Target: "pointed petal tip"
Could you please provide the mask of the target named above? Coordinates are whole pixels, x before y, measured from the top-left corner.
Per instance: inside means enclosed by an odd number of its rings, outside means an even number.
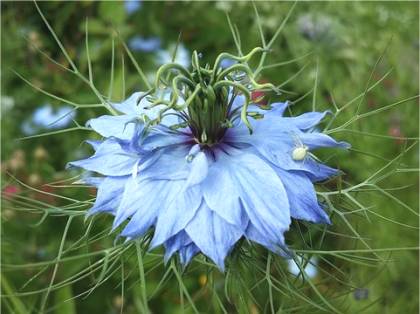
[[[222,261],[220,261],[216,263],[215,264],[220,272],[223,273],[225,273],[225,264],[223,259]]]
[[[324,212],[325,213],[321,216],[320,216],[318,221],[316,221],[316,223],[321,224],[332,225],[332,223],[329,216]]]
[[[115,218],[112,225],[111,231],[110,233],[114,232],[123,222],[124,220],[116,218]]]
[[[86,220],[91,217],[96,213],[93,209],[93,206],[92,208],[88,210],[85,214],[85,220]]]
[[[135,239],[131,237],[126,237],[124,241],[124,245],[125,244]]]
[[[288,259],[292,259],[294,255],[294,252],[291,250],[286,246],[282,246],[281,248],[280,246],[279,253],[277,253],[283,257],[283,258]]]
[[[172,256],[172,254],[170,255],[165,254],[164,257],[164,265],[166,266],[167,265],[169,261]]]
[[[339,146],[339,147],[346,149],[350,149],[351,148],[351,144],[347,142],[343,141],[338,142]]]
[[[89,216],[89,212],[86,212],[84,216],[84,225],[86,223],[91,216],[90,214]]]
[[[152,251],[153,250],[159,246],[163,244],[164,243],[155,239],[157,238],[153,237],[151,242],[150,243],[148,248],[148,252]]]

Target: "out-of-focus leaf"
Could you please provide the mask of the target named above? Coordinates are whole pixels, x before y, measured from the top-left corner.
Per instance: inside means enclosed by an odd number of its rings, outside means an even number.
[[[99,10],[99,14],[105,21],[113,23],[115,25],[119,25],[123,23],[126,15],[124,10],[124,6],[122,1],[104,1],[100,3]]]
[[[27,314],[28,312],[25,306],[22,301],[18,297],[13,295],[15,292],[13,288],[10,284],[6,277],[3,275],[1,275],[0,280],[1,280],[2,294],[7,295],[7,300],[11,303],[10,305],[13,311],[13,313],[18,314]]]
[[[109,34],[109,29],[103,21],[97,18],[90,18],[88,23],[89,31],[90,36],[91,35],[104,34]],[[79,29],[79,30],[82,34],[85,30],[85,26],[84,23],[81,23]]]
[[[75,303],[73,297],[72,286],[70,285],[65,285],[65,286],[57,291],[56,290],[55,297],[55,305],[57,306],[55,310],[55,313],[60,314],[76,314],[76,308]]]

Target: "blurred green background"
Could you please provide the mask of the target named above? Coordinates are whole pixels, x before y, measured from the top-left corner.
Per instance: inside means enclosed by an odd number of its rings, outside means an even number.
[[[54,264],[41,264],[56,257],[67,219],[66,215],[54,215],[42,221],[42,207],[65,206],[66,200],[56,195],[86,200],[94,196],[94,190],[64,187],[48,184],[74,177],[78,173],[65,170],[66,162],[88,155],[89,149],[82,141],[95,136],[84,130],[74,130],[49,136],[18,140],[26,136],[76,127],[74,120],[82,126],[88,119],[104,112],[97,108],[69,111],[69,103],[94,104],[98,100],[86,84],[50,61],[39,50],[65,66],[69,66],[32,2],[2,2],[2,82],[1,91],[2,251],[2,284],[2,309],[7,313],[37,313],[53,272]],[[281,99],[300,100],[293,108],[295,114],[311,109],[313,95],[309,93],[317,79],[316,98],[317,110],[333,108],[333,101],[340,107],[364,91],[370,79],[369,86],[393,69],[363,100],[360,111],[368,112],[419,94],[419,63],[418,2],[302,2],[297,5],[268,57],[269,63],[286,63],[263,71],[262,80],[280,84],[292,94],[283,94]],[[209,63],[222,51],[235,53],[235,47],[226,17],[227,12],[240,33],[243,52],[261,44],[252,3],[248,2],[86,2],[40,2],[39,6],[81,72],[87,75],[88,67],[85,45],[85,24],[88,17],[90,55],[95,86],[101,93],[118,102],[132,92],[146,89],[119,38],[124,40],[149,80],[160,64],[168,62],[181,32],[177,61],[187,63],[192,51],[197,49]],[[332,258],[319,263],[332,273],[345,272],[347,281],[327,280],[321,271],[313,279],[322,294],[344,313],[418,313],[418,250],[401,250],[381,255],[389,262],[372,267]],[[414,99],[355,123],[348,132],[339,132],[333,136],[351,142],[355,150],[331,160],[346,172],[345,180],[356,185],[396,156],[418,136],[418,100]],[[382,188],[405,187],[390,192],[407,206],[385,197],[356,195],[365,206],[373,206],[378,215],[352,217],[353,225],[373,248],[418,247],[418,217],[406,208],[418,210],[418,172],[403,172],[382,182]],[[120,313],[123,304],[123,313],[143,313],[137,300],[140,293],[138,275],[133,274],[136,264],[132,259],[135,249],[124,257],[124,270],[118,269],[88,297],[75,297],[94,285],[102,270],[50,292],[46,308],[52,313]],[[207,284],[210,280],[223,294],[222,274],[215,272],[210,276],[206,269],[194,264],[184,275],[183,281],[199,311],[205,313],[222,313],[220,302],[227,313],[270,313],[266,290],[256,291],[254,297],[239,301],[215,299]],[[180,313],[184,301],[187,314],[194,311],[179,293],[177,281],[172,276],[151,298],[149,306],[153,313]],[[266,38],[271,38],[293,4],[289,2],[256,2]],[[275,291],[276,308],[281,313],[302,313],[323,311],[293,296]],[[56,283],[69,278],[103,256],[68,261],[57,269]],[[82,245],[72,253],[80,255],[112,247],[115,234]],[[147,292],[151,296],[166,269],[161,265],[154,271],[152,255],[147,261]],[[351,238],[332,237],[325,242],[324,250],[352,249],[358,247]],[[64,247],[75,244],[87,227],[79,216],[71,225]],[[403,157],[402,163],[412,169],[418,168],[419,157],[417,145]],[[92,234],[107,230],[112,222],[108,216],[95,220]],[[299,292],[322,303],[317,295],[307,285],[297,282]],[[348,121],[355,112],[351,109],[343,113],[338,122]],[[110,85],[113,41],[115,64],[112,89]],[[331,227],[334,232],[346,233],[345,226],[338,224]],[[36,87],[57,96],[62,100],[40,93]],[[357,132],[380,134],[386,137],[364,136]],[[239,275],[252,283],[249,273]],[[27,79],[33,86],[25,83],[15,72]],[[42,274],[35,275],[45,265],[49,266]],[[122,290],[121,271],[126,279]],[[16,180],[38,190],[30,190]],[[334,264],[339,270],[327,266],[327,262]],[[9,265],[27,265],[14,268]]]

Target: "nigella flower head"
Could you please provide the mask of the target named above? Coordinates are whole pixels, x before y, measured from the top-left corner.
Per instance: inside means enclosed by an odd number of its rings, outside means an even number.
[[[170,45],[168,49],[161,49],[157,51],[156,56],[156,63],[159,65],[163,65],[171,62],[173,58],[173,52],[176,48],[175,62],[182,66],[186,68],[190,66],[191,55],[187,48],[181,43],[179,43],[177,47],[174,45]]]
[[[45,104],[34,111],[33,115],[30,119],[25,121],[22,125],[22,130],[25,134],[30,135],[34,134],[38,131],[44,129],[57,129],[62,128],[70,124],[75,117],[76,113],[72,107],[68,106],[63,106],[56,110],[49,104]]]
[[[129,46],[131,50],[138,51],[147,52],[151,52],[155,51],[159,49],[161,45],[161,41],[159,37],[143,38],[145,37],[140,36],[136,36],[129,40]]]
[[[88,214],[107,213],[114,215],[114,229],[124,224],[120,235],[128,240],[140,238],[149,230],[154,229],[150,249],[164,245],[166,261],[177,252],[182,264],[187,264],[196,254],[201,253],[208,257],[222,270],[227,256],[241,237],[257,243],[276,253],[282,254],[287,251],[284,234],[289,228],[292,218],[317,223],[330,224],[329,216],[318,203],[314,183],[337,175],[338,171],[317,161],[310,151],[324,147],[349,147],[346,143],[340,142],[314,129],[329,112],[308,112],[296,117],[284,117],[288,102],[260,106],[252,103],[251,92],[255,90],[279,91],[270,83],[260,84],[253,79],[253,73],[247,64],[247,60],[264,49],[256,48],[247,55],[240,57],[225,53],[220,54],[213,66],[201,66],[198,54],[193,52],[191,71],[176,63],[165,64],[158,70],[153,88],[146,92],[137,92],[123,102],[112,105],[121,115],[106,115],[90,120],[87,124],[104,138],[100,141],[89,141],[95,151],[93,157],[69,163],[98,175],[85,180],[98,188],[96,200]],[[227,57],[237,62],[226,68],[221,67],[221,61]]]
[[[141,9],[142,5],[142,1],[140,0],[125,0],[124,2],[124,6],[127,13],[128,14],[132,14]]]

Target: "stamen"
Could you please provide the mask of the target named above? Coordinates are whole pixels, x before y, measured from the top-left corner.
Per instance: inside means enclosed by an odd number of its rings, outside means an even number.
[[[206,131],[204,130],[201,136],[201,141],[202,143],[206,143],[208,139],[207,136]]]
[[[268,83],[261,84],[256,81],[254,71],[249,67],[248,62],[256,53],[267,51],[259,47],[254,49],[245,56],[235,56],[228,53],[223,53],[218,56],[212,69],[207,63],[204,68],[200,64],[202,57],[196,50],[192,55],[191,70],[173,62],[164,65],[158,70],[155,80],[154,86],[148,94],[155,93],[148,108],[163,106],[155,120],[158,124],[165,115],[176,113],[185,115],[184,121],[186,125],[182,123],[169,127],[176,129],[187,126],[198,144],[212,145],[218,143],[223,137],[227,129],[233,126],[233,122],[237,119],[237,113],[252,135],[252,127],[248,118],[261,119],[265,116],[259,112],[248,111],[248,107],[254,103],[251,97],[251,92],[255,90],[273,91],[277,93],[280,91],[273,85]],[[239,62],[224,69],[220,65],[222,58],[229,58]],[[232,108],[233,101],[239,94],[245,99],[243,103]],[[158,93],[163,90],[170,90],[168,100]]]
[[[139,165],[140,161],[140,158],[135,164],[133,167],[132,172],[132,177],[134,182],[137,183],[136,180],[138,172]]]

